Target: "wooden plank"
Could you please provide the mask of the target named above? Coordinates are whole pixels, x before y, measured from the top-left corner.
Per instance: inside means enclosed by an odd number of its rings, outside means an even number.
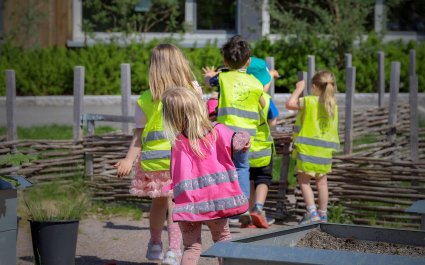
[[[267,57],[266,60],[268,69],[270,70],[274,70],[275,68],[275,64],[274,57]],[[274,78],[272,77],[270,85],[269,92],[267,92],[271,95],[272,99],[273,100],[274,100],[275,94],[275,85]]]
[[[390,90],[389,113],[388,124],[390,128],[388,132],[388,138],[387,140],[392,143],[394,143],[396,139],[396,134],[397,112],[397,102],[399,90],[400,80],[400,62],[392,62],[391,67],[391,73]]]
[[[131,95],[131,71],[130,64],[121,64],[120,69],[121,67],[121,105],[122,115],[125,116],[130,116],[130,111],[131,103],[130,99]],[[122,123],[122,132],[125,134],[130,134],[130,124],[128,123]]]
[[[416,51],[413,49],[409,51],[409,76],[415,76],[416,74]]]
[[[298,81],[304,80],[305,82],[307,79],[307,72],[303,71],[300,71],[297,73],[298,77]],[[305,88],[304,90],[300,96],[302,97],[305,96],[305,92],[304,94]],[[304,83],[307,84],[307,82]]]
[[[379,53],[378,51],[378,79],[377,83],[378,99],[378,106],[380,107],[384,107],[385,84],[385,67],[384,62],[385,56],[384,52],[380,51]]]
[[[352,55],[349,53],[345,53],[345,67],[346,69],[350,67],[352,67]]]
[[[410,117],[410,154],[412,162],[419,162],[418,151],[419,141],[418,136],[419,132],[418,123],[419,122],[418,115],[418,79],[416,75],[411,75],[409,79],[409,95]]]
[[[308,64],[307,79],[306,86],[307,84],[307,89],[303,90],[306,92],[304,96],[311,95],[311,93],[312,79],[315,73],[315,56],[311,55],[308,55]]]
[[[83,111],[84,84],[84,82],[85,70],[83,66],[77,66],[75,67],[74,68],[74,81],[73,85],[74,95],[74,99],[73,120],[74,124],[73,125],[73,137],[74,141],[78,141],[82,140],[82,130],[80,122],[80,117]]]
[[[350,67],[346,69],[347,78],[346,79],[346,92],[345,109],[345,113],[344,146],[344,154],[352,154],[352,142],[353,138],[352,134],[353,128],[353,110],[354,108],[353,103],[355,87],[356,69],[355,67]]]
[[[7,141],[13,141],[17,139],[17,135],[16,112],[16,87],[15,70],[5,70],[6,92],[6,115],[7,135],[6,137]]]

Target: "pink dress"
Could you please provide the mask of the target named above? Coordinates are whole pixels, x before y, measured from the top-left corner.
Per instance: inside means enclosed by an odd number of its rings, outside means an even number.
[[[205,157],[200,157],[195,154],[190,147],[189,141],[184,135],[180,134],[172,148],[171,170],[172,174],[172,186],[175,205],[172,216],[174,221],[204,221],[218,219],[240,214],[246,212],[248,208],[248,200],[240,189],[237,172],[232,160],[232,140],[235,133],[222,124],[217,124],[212,132],[205,136],[209,144],[200,142],[200,147]]]

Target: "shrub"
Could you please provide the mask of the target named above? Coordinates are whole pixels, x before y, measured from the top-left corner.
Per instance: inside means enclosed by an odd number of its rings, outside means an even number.
[[[115,43],[109,44],[100,44],[89,47],[74,49],[67,49],[62,47],[40,48],[29,50],[25,50],[6,44],[0,47],[0,71],[4,73],[5,69],[15,69],[16,75],[17,96],[68,95],[73,95],[73,67],[80,65],[85,66],[85,95],[120,95],[120,63],[131,63],[131,78],[133,94],[138,94],[142,91],[148,89],[148,71],[151,49],[160,42],[156,40],[151,42],[138,44],[132,43],[126,46],[121,46]],[[328,47],[326,42],[320,39],[316,39],[310,43],[301,44],[296,42],[282,40],[272,43],[265,38],[252,44],[252,52],[255,57],[263,58],[274,55],[276,68],[285,78],[276,81],[277,92],[289,92],[293,90],[298,71],[307,71],[307,56],[311,54],[316,56],[316,69],[328,69],[336,74],[339,92],[345,92],[345,70],[338,68],[338,54]],[[357,92],[376,92],[377,68],[377,53],[380,49],[385,52],[386,78],[388,92],[391,61],[401,61],[401,81],[400,92],[408,92],[408,58],[410,49],[415,49],[417,57],[417,71],[420,85],[425,82],[425,65],[418,62],[425,61],[425,44],[413,42],[408,43],[394,42],[384,44],[377,36],[372,34],[367,40],[359,43],[351,52],[353,56],[353,66],[357,66],[357,74],[356,87]],[[181,48],[191,63],[193,71],[197,80],[202,86],[202,67],[213,65],[217,66],[223,64],[221,55],[216,43],[211,43],[203,48]],[[0,96],[5,96],[5,85],[4,74],[0,74]],[[425,92],[425,87],[421,86],[418,91]]]

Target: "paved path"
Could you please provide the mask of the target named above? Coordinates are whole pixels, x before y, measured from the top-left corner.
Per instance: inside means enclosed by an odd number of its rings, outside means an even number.
[[[76,265],[100,265],[113,264],[122,265],[157,264],[149,261],[145,258],[145,254],[149,237],[149,232],[148,219],[146,218],[140,221],[129,220],[128,218],[118,217],[107,219],[96,217],[90,217],[80,222],[77,247]],[[17,247],[17,265],[28,265],[32,264],[33,258],[30,231],[28,222],[21,221],[19,231]],[[260,233],[285,227],[289,225],[275,224],[269,229],[242,229],[238,227],[231,227],[232,238],[236,238]],[[211,237],[207,227],[203,226],[202,232],[203,250],[205,250],[212,245]],[[214,265],[218,264],[216,259],[208,258],[201,258],[199,265]],[[166,232],[164,230],[163,234],[164,246],[168,245]]]

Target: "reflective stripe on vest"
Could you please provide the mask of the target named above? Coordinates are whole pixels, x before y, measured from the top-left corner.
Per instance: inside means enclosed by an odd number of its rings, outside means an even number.
[[[296,140],[296,143],[301,144],[305,144],[318,147],[329,148],[337,150],[339,149],[339,145],[338,143],[326,141],[324,140],[309,138],[302,136],[298,136]]]
[[[263,150],[257,151],[250,151],[249,155],[249,159],[254,159],[263,157],[267,157],[272,155],[272,151],[271,148],[268,148]]]
[[[260,122],[260,117],[259,113],[261,109],[260,102],[259,104],[260,98],[263,93],[263,85],[252,75],[238,71],[221,72],[219,76],[220,92],[217,113],[217,121],[228,126],[235,131],[247,131],[251,136],[252,141],[255,135],[257,126]]]
[[[213,212],[223,210],[236,208],[242,206],[248,202],[247,198],[243,194],[235,196],[221,199],[205,201],[205,202],[194,203],[190,203],[180,206],[175,206],[172,213],[185,213],[198,214],[202,213]]]
[[[218,109],[218,111],[217,115],[221,116],[228,115],[232,115],[236,116],[250,119],[254,119],[258,120],[259,118],[259,113],[257,112],[247,111],[235,108],[229,107],[224,107],[226,108],[222,108]]]
[[[161,110],[163,105],[158,101],[154,102],[150,91],[148,90],[143,93],[138,100],[137,103],[144,113],[146,117],[146,124],[142,134],[142,139],[141,146],[142,144],[141,159],[141,167],[146,171],[161,171],[170,169],[171,145],[164,135],[163,130],[163,123]]]
[[[252,141],[249,153],[249,161],[250,167],[262,167],[270,165],[271,160],[273,139],[271,135],[270,129],[268,124],[267,115],[270,105],[271,96],[264,92],[263,97],[266,103],[260,114],[260,119],[261,123],[256,130],[256,134],[253,141]]]
[[[297,170],[305,172],[319,173],[326,174],[330,172],[332,163],[332,152],[339,150],[338,121],[338,109],[335,105],[335,112],[333,118],[329,118],[324,108],[319,102],[318,97],[314,96],[304,97],[304,110],[299,112],[294,129],[294,142],[295,148],[293,156],[297,160],[296,164]],[[300,128],[299,132],[297,134],[297,128]]]
[[[244,131],[250,134],[251,138],[256,135],[256,130],[254,129],[250,129],[234,126],[227,125],[227,127],[231,129],[236,132]]]
[[[164,135],[163,131],[151,131],[147,133],[147,135],[144,140],[147,141],[161,140],[166,139],[165,135]]]
[[[237,181],[238,177],[236,170],[230,170],[228,171],[220,172],[206,175],[196,178],[192,179],[188,179],[180,182],[173,187],[174,198],[178,197],[182,192],[204,188],[213,185],[218,185],[223,183]]]
[[[313,156],[308,155],[299,153],[297,153],[297,159],[298,159],[304,162],[309,162],[311,163],[323,165],[327,165],[332,163],[332,159],[330,158],[324,158]]]
[[[161,159],[166,158],[170,158],[171,156],[171,150],[156,150],[154,151],[142,151],[141,153],[141,157],[142,161],[145,160]]]

